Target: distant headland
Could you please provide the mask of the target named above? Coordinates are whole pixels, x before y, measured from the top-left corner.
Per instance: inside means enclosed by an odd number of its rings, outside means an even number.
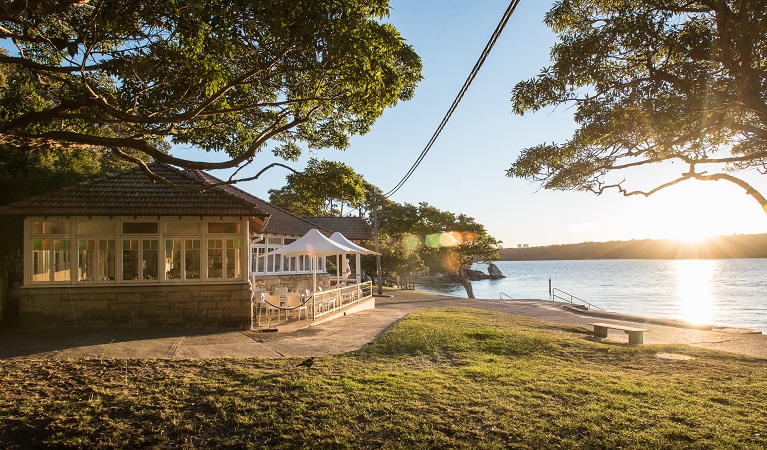
[[[750,234],[748,235],[738,235],[720,236],[697,242],[670,240],[639,240],[598,242],[519,248],[506,248],[501,250],[501,261],[606,259],[712,259],[735,258],[767,258],[767,234]]]

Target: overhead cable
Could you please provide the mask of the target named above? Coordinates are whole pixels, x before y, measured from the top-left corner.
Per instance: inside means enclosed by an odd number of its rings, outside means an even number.
[[[396,193],[409,179],[427,154],[447,123],[482,66],[485,60],[501,34],[517,6],[520,0],[512,0],[509,5],[487,44],[472,70],[452,104],[436,130],[419,156],[407,173],[392,190],[383,195],[389,197]]]

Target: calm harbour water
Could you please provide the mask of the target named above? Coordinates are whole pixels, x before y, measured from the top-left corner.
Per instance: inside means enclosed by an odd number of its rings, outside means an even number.
[[[553,287],[591,303],[605,310],[652,317],[678,319],[692,322],[754,328],[767,332],[767,259],[723,259],[719,260],[589,260],[567,261],[500,261],[495,263],[507,278],[472,282],[475,298],[498,299],[502,293],[517,299],[549,299],[549,278]],[[442,282],[419,282],[415,287],[424,291],[466,298],[465,290],[458,284]],[[473,267],[486,272],[487,266],[478,264]]]

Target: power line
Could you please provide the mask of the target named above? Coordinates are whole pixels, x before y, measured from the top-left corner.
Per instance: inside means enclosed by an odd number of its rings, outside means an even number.
[[[436,140],[447,123],[479,71],[488,55],[498,39],[517,6],[520,0],[512,0],[509,5],[487,44],[455,99],[440,124],[415,162],[411,167],[407,173],[394,188],[383,196],[389,197],[396,193],[408,180],[422,161]]]

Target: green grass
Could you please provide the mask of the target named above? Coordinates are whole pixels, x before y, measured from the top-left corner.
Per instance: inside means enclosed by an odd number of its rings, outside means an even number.
[[[0,448],[44,447],[303,448],[767,448],[767,361],[684,347],[632,346],[594,342],[586,330],[490,312],[455,308],[422,310],[411,314],[366,348],[345,355],[317,358],[312,369],[292,368],[299,360],[239,359],[177,361],[154,360],[0,361]],[[691,360],[656,358],[658,352],[689,355]]]

